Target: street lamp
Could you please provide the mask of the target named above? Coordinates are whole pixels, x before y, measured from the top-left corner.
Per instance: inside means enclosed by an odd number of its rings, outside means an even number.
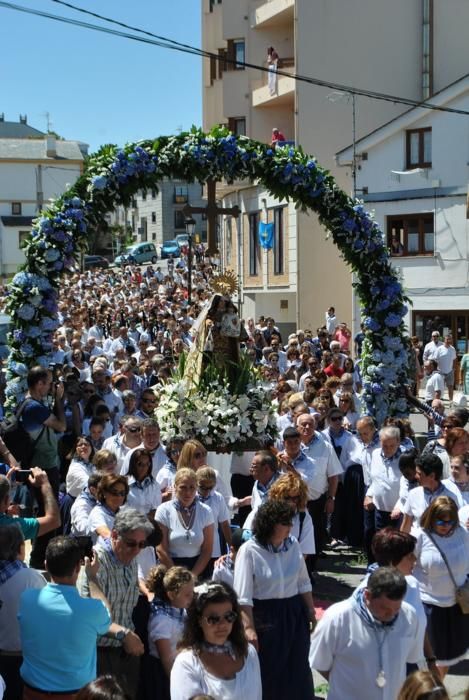
[[[193,236],[195,232],[196,222],[191,216],[185,218],[185,226],[188,237],[188,305],[190,305],[192,301],[192,250]]]

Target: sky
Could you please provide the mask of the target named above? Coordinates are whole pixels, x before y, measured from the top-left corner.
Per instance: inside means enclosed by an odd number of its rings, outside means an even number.
[[[0,113],[4,112],[6,121],[19,121],[19,114],[26,114],[30,125],[46,132],[48,111],[52,130],[68,139],[84,141],[90,145],[90,154],[106,143],[123,144],[145,138],[152,138],[162,134],[172,134],[202,123],[202,65],[199,57],[173,51],[15,11],[0,6]],[[201,47],[201,0],[69,0],[73,5],[195,47]],[[12,0],[16,5],[113,28],[119,28],[55,3],[51,0]]]

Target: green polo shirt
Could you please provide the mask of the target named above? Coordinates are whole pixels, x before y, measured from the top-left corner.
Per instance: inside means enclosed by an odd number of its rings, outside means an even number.
[[[18,525],[21,529],[25,540],[31,540],[36,538],[39,530],[39,521],[35,518],[30,518],[11,516],[5,513],[0,513],[0,527],[14,524]]]

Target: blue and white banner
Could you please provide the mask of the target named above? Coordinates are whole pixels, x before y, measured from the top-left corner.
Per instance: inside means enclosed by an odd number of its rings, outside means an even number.
[[[259,222],[259,242],[262,248],[267,249],[271,249],[274,245],[274,223],[269,223]]]

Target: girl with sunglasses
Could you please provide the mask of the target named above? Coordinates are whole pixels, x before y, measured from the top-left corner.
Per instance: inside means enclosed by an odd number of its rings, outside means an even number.
[[[128,504],[130,507],[134,508],[148,517],[150,521],[153,521],[156,509],[161,502],[161,491],[152,474],[152,456],[150,451],[142,448],[136,448],[131,454],[129,462],[128,481],[129,485]]]
[[[227,584],[216,582],[207,582],[195,589],[195,597],[187,612],[187,619],[182,637],[178,645],[179,653],[175,660],[171,673],[171,700],[185,700],[201,695],[208,695],[225,700],[262,700],[261,680],[257,653],[253,646],[247,642],[241,618],[241,612],[236,595]]]
[[[69,467],[66,478],[66,491],[72,498],[76,498],[83,490],[87,486],[88,478],[95,469],[95,467],[92,462],[95,452],[93,446],[89,437],[83,435],[77,438],[72,455],[72,460]]]
[[[128,482],[126,477],[113,474],[106,474],[100,481],[97,490],[97,504],[91,511],[88,520],[88,530],[93,540],[93,545],[110,537],[114,524],[115,518],[126,502],[129,490]]]
[[[207,466],[207,451],[203,444],[196,439],[189,439],[184,443],[179,456],[177,467],[179,469],[183,467],[191,469],[196,472],[201,466]],[[221,493],[228,507],[233,510],[239,507],[238,499],[233,496],[217,470],[214,470],[216,475],[216,490]]]
[[[439,496],[432,501],[420,519],[420,530],[416,533],[417,541],[415,553],[418,560],[413,574],[417,580],[427,616],[427,632],[434,651],[435,659],[441,678],[444,678],[449,668],[465,658],[469,650],[469,615],[463,613],[456,599],[456,587],[463,586],[469,576],[469,532],[458,523],[458,507],[454,500],[446,496]]]

